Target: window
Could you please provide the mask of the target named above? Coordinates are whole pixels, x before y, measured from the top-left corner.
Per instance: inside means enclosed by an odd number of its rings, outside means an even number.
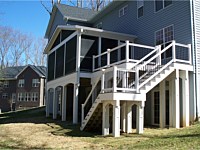
[[[7,99],[8,97],[8,93],[2,93],[2,97],[3,99]]]
[[[18,87],[24,87],[24,83],[25,83],[24,79],[19,79],[18,83]]]
[[[30,101],[31,99],[31,93],[25,93],[25,101]]]
[[[39,79],[32,79],[32,87],[38,87],[39,85]]]
[[[38,99],[38,92],[33,92],[32,95],[32,101],[37,101]]]
[[[127,12],[128,10],[128,6],[127,5],[125,6],[119,10],[119,17],[120,17],[124,16]]]
[[[138,18],[142,17],[144,14],[143,10],[144,12],[144,0],[138,0],[137,3],[137,12]]]
[[[4,81],[3,86],[5,87],[3,88],[8,88],[9,86],[9,81]]]
[[[102,22],[98,23],[95,27],[99,29],[102,29]]]
[[[173,25],[171,25],[169,26],[164,28],[160,30],[156,31],[155,35],[156,45],[159,45],[166,44],[172,41],[173,39],[174,41],[174,30]]]
[[[24,93],[18,93],[18,101],[24,101]]]
[[[156,12],[162,9],[163,9],[168,6],[172,4],[172,0],[155,0],[155,10]]]

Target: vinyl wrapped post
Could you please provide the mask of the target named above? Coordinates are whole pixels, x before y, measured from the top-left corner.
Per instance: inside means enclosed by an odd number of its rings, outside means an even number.
[[[102,73],[101,82],[101,89],[102,93],[104,93],[105,85],[105,69],[102,69]]]
[[[92,59],[93,63],[91,64],[93,65],[92,68],[93,73],[95,69],[95,56],[93,54]]]
[[[189,63],[192,64],[191,49],[191,44],[188,44],[188,53],[189,57],[188,55]]]
[[[126,41],[126,62],[129,62],[129,41]]]
[[[110,64],[110,49],[107,49],[107,66],[111,65]]]
[[[115,65],[113,68],[113,92],[116,92],[117,85],[116,81],[117,82],[116,80],[117,76],[117,67]]]
[[[172,44],[172,54],[173,62],[177,61],[176,60],[176,56],[175,47],[175,41],[173,39]]]
[[[83,125],[84,115],[84,104],[82,104],[82,118],[81,122]]]
[[[136,66],[135,79],[135,85],[136,93],[139,93],[139,70]]]

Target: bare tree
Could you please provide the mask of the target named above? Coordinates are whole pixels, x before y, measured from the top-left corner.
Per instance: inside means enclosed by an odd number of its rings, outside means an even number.
[[[12,36],[13,30],[12,28],[4,26],[0,26],[0,63],[1,61],[0,67],[2,70],[5,66],[6,56],[8,53],[8,52],[12,45],[12,42],[11,42],[13,38]]]

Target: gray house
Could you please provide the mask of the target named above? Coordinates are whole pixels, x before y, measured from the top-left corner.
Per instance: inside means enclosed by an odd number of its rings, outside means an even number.
[[[114,1],[98,13],[91,10],[59,4],[55,5],[47,28],[45,36],[49,41],[44,51],[48,56],[48,68],[46,112],[46,116],[53,115],[54,120],[60,115],[63,121],[67,120],[73,122],[74,124],[81,123],[81,130],[101,131],[104,136],[112,132],[114,137],[120,136],[120,131],[130,133],[134,127],[137,133],[143,133],[143,127],[146,125],[153,125],[161,128],[170,127],[178,128],[188,126],[194,121],[200,117],[200,66],[199,62],[200,42],[200,15],[198,12],[200,9],[200,1],[188,1],[158,0],[152,1],[137,0],[133,1]]]

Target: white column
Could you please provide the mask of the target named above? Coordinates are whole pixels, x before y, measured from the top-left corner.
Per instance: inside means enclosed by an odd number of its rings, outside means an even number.
[[[44,104],[44,83],[45,79],[41,78],[40,81],[40,102],[39,106],[43,106]]]
[[[189,126],[189,84],[188,71],[180,71],[180,75],[182,79],[182,99],[183,97],[182,102],[183,118],[182,117],[183,121],[182,119],[183,125],[184,127]]]
[[[160,92],[160,99],[159,97],[160,103],[160,107],[159,105],[160,109],[160,128],[165,128],[166,122],[166,103],[165,88],[165,80],[163,80],[160,84],[159,86],[160,90],[159,88]]]
[[[101,54],[101,44],[102,38],[100,36],[98,39],[98,55]],[[101,57],[99,57],[98,60],[98,66],[101,66]]]
[[[63,87],[62,90],[63,88],[62,97],[62,121],[66,121],[66,88],[64,85]]]
[[[78,84],[75,84],[74,87],[74,94],[73,98],[74,96],[73,103],[73,124],[77,124],[78,122],[78,95],[79,89],[78,88]]]
[[[119,100],[115,100],[114,102],[113,109],[113,136],[115,137],[119,137],[120,135],[120,101]]]
[[[105,135],[103,136],[108,135],[109,135],[109,104],[107,102],[103,102],[103,111],[102,122],[103,120],[102,125],[102,135]]]
[[[139,105],[137,105],[137,120],[136,127],[136,131],[138,134],[142,134],[143,133],[144,123],[144,103],[142,100],[142,103],[141,101]]]
[[[46,117],[49,117],[49,104],[50,106],[49,102],[50,104],[49,97],[50,99],[49,93],[50,95],[50,90],[48,90],[46,91],[46,95],[45,102],[46,100],[45,104],[46,108],[45,106],[46,110]]]
[[[121,130],[124,132],[126,132],[126,103],[125,101],[121,108]]]
[[[179,92],[179,70],[177,69],[175,70],[175,74],[174,89],[174,95],[175,93],[173,101],[173,108],[174,106],[173,111],[173,117],[174,115],[173,120],[173,127],[178,128],[180,128],[180,106],[179,97],[180,99]]]
[[[53,119],[57,119],[57,112],[58,108],[57,99],[57,94],[56,90],[54,90],[53,101]]]
[[[126,102],[126,112],[127,110],[126,116],[127,114],[126,119],[126,133],[132,133],[132,104],[130,102]]]
[[[171,84],[173,84],[171,79],[169,82],[169,126],[172,127],[173,125],[173,94],[174,92],[173,87],[175,87]]]

